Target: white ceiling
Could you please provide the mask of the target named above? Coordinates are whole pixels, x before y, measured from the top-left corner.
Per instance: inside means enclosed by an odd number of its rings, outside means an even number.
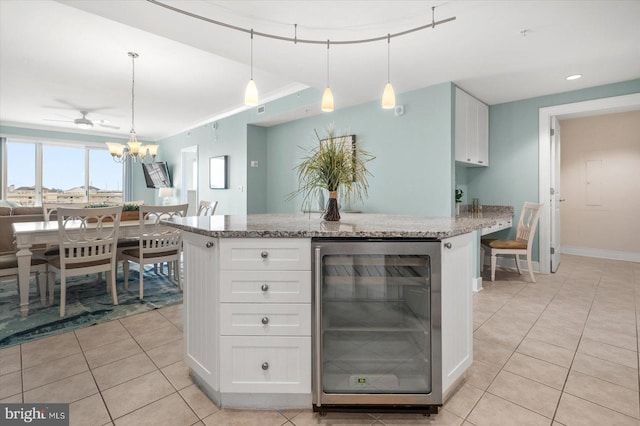
[[[126,52],[135,51],[141,56],[136,60],[135,125],[140,140],[157,140],[246,108],[242,98],[249,75],[249,35],[178,14],[144,0],[36,0],[26,1],[0,0],[0,124],[74,131],[74,123],[50,121],[80,118],[79,110],[87,110],[91,120],[106,119],[120,130],[96,126],[87,133],[127,137],[131,118],[131,61]],[[450,80],[488,104],[492,104],[640,78],[640,0],[619,1],[343,1],[258,1],[164,0],[167,4],[213,19],[258,31],[292,37],[297,23],[299,38],[342,40],[380,36],[431,23],[431,6],[436,6],[436,20],[456,16],[455,22],[391,39],[391,78],[396,94]],[[254,76],[263,102],[309,87],[324,88],[326,84],[326,45],[297,44],[258,37],[254,38]],[[337,109],[380,98],[386,79],[386,40],[373,43],[331,46],[331,84]],[[568,82],[563,77],[579,72],[584,78]],[[319,109],[319,102],[309,108],[314,112]]]

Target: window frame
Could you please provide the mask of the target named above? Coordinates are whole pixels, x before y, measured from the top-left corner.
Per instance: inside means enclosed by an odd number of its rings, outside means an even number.
[[[45,145],[60,147],[79,148],[83,148],[84,152],[84,185],[85,191],[84,202],[89,202],[90,163],[90,154],[91,150],[100,150],[108,152],[108,149],[104,143],[84,141],[58,140],[53,140],[42,138],[34,138],[16,137],[9,135],[0,135],[0,144],[2,172],[0,186],[1,199],[6,199],[8,192],[8,143],[22,143],[35,145],[35,206],[42,206],[43,168],[43,154]],[[129,200],[131,186],[127,182],[130,172],[129,160],[122,165],[122,183],[123,201]]]

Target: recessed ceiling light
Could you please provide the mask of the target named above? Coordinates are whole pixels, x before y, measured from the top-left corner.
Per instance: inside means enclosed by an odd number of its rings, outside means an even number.
[[[566,80],[576,80],[582,77],[582,75],[580,74],[575,74],[566,77]]]

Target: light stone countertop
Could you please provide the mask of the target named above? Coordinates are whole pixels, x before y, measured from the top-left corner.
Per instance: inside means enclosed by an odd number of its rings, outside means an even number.
[[[163,222],[168,225],[189,232],[211,237],[232,238],[257,238],[261,237],[278,238],[312,238],[316,237],[333,238],[424,238],[443,239],[494,225],[499,218],[510,217],[513,213],[511,209],[511,213],[504,211],[483,213],[483,217],[460,217],[456,218],[370,214],[356,214],[342,213],[340,222],[325,222],[318,213],[304,214],[215,215],[208,217],[191,217],[177,218]]]

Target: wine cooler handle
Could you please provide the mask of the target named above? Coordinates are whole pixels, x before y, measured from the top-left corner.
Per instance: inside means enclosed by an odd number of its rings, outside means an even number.
[[[322,330],[321,299],[322,277],[322,263],[321,248],[316,246],[315,251],[315,334],[315,359],[314,366],[315,382],[316,406],[321,406],[321,393],[322,389],[321,378],[321,346]]]

